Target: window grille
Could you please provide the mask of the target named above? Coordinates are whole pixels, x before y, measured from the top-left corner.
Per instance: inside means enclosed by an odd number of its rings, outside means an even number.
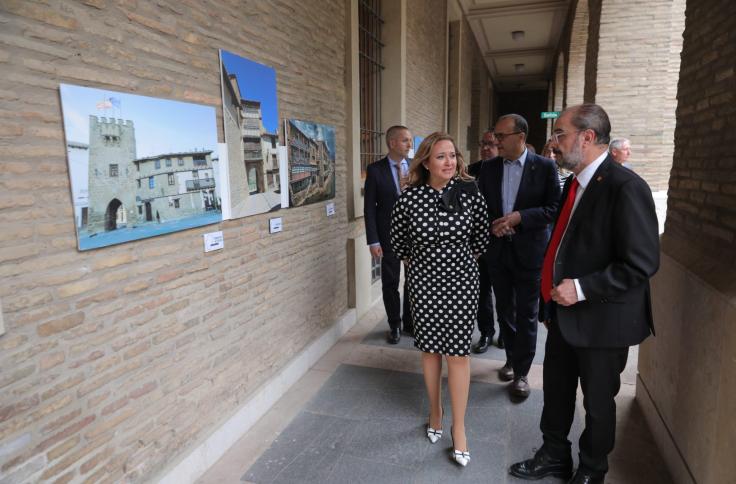
[[[381,279],[381,257],[372,257],[371,266],[371,283],[375,283]]]
[[[381,29],[383,21],[380,16],[381,0],[360,0],[359,7],[359,41],[360,115],[360,143],[361,175],[364,179],[367,165],[380,158],[383,152],[381,116],[381,71],[385,68],[382,64],[382,54]]]

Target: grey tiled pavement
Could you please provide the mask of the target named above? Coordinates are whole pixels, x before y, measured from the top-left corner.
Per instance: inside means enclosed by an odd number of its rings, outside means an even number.
[[[460,468],[449,459],[451,440],[449,435],[450,409],[446,388],[443,392],[447,415],[444,419],[445,434],[437,444],[431,445],[424,435],[424,425],[429,410],[421,374],[416,374],[342,364],[243,476],[241,480],[256,483],[376,483],[521,482],[507,475],[507,469],[510,464],[531,455],[533,446],[540,443],[538,424],[542,403],[542,392],[534,391],[526,402],[517,404],[510,401],[505,385],[477,382],[472,383],[466,419],[467,436],[471,455],[471,464],[466,468]],[[581,418],[577,414],[571,435],[577,456],[576,441],[581,431]],[[559,483],[556,478],[536,482]]]

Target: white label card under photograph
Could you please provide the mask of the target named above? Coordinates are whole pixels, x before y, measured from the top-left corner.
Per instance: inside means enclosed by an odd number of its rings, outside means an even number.
[[[269,229],[271,234],[281,232],[282,230],[282,220],[281,216],[276,218],[272,218],[268,220],[270,225]]]
[[[331,203],[326,204],[326,213],[328,217],[333,216],[335,213],[335,206],[334,202],[329,202]]]
[[[221,231],[204,234],[204,251],[207,252],[223,249],[224,247],[224,238],[222,230]]]

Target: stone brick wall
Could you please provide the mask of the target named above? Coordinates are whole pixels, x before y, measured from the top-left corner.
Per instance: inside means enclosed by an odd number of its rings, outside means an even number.
[[[606,0],[602,2],[597,69],[597,84],[595,102],[603,106],[611,118],[613,136],[630,138],[632,143],[632,156],[630,160],[632,168],[644,178],[654,191],[666,189],[672,162],[674,125],[672,116],[676,106],[675,92],[678,76],[678,66],[676,60],[679,53],[677,42],[681,43],[683,0],[655,0],[644,2],[637,0]],[[680,30],[673,36],[672,29]]]
[[[588,34],[588,5],[587,0],[578,0],[574,8],[574,16],[570,19],[572,22],[569,26],[570,30],[569,43],[567,62],[567,79],[566,83],[567,89],[565,101],[566,106],[579,104],[583,102],[585,85],[585,76],[586,58]]]
[[[736,470],[733,450],[736,446],[736,323],[736,253],[733,248],[736,237],[736,158],[733,153],[736,136],[736,35],[736,17],[726,13],[733,11],[733,2],[726,0],[689,0],[687,4],[674,137],[674,156],[669,184],[667,216],[662,242],[662,262],[660,270],[653,280],[652,299],[657,336],[646,341],[640,349],[637,397],[650,428],[677,482],[719,483],[732,481]]]
[[[185,454],[235,412],[251,394],[347,310],[345,239],[348,231],[345,195],[345,1],[302,1],[107,2],[103,0],[39,3],[5,0],[0,5],[0,182],[0,295],[7,332],[0,341],[0,474],[9,481],[150,481]],[[222,123],[218,47],[273,66],[277,71],[280,115],[336,125],[337,139],[337,215],[328,219],[322,204],[280,211],[285,232],[269,236],[266,214],[83,253],[77,251],[58,88],[60,82],[87,85],[216,106]],[[220,229],[224,231],[225,250],[204,255],[201,234]]]
[[[588,5],[588,32],[586,52],[585,81],[584,98],[584,102],[589,103],[593,103],[596,101],[599,42],[600,27],[601,7],[602,0],[587,0]],[[586,0],[577,0],[581,2]]]
[[[407,72],[406,76],[407,88],[406,117],[408,125],[415,135],[424,137],[435,131],[442,130],[445,124],[444,111],[447,35],[446,0],[409,0],[407,6]]]
[[[563,110],[565,106],[564,102],[565,94],[565,71],[566,57],[564,52],[559,52],[555,66],[554,89],[553,111],[559,111]]]
[[[468,137],[469,127],[471,132],[473,131],[473,122],[471,112],[471,105],[473,100],[472,91],[473,67],[480,52],[470,26],[466,19],[461,19],[460,50],[460,71],[458,109],[459,117],[459,122],[458,139],[455,140],[459,149],[463,154],[466,160],[470,160],[470,153],[471,147],[477,145],[477,140],[469,139]]]
[[[733,295],[733,269],[736,264],[736,252],[732,249],[736,238],[736,160],[733,147],[736,143],[736,72],[733,61],[736,56],[736,44],[734,36],[736,21],[733,16],[722,14],[731,2],[724,1],[690,2],[687,7],[687,26],[683,51],[679,85],[674,158],[668,194],[668,209],[663,248],[687,266],[695,269],[700,276]]]

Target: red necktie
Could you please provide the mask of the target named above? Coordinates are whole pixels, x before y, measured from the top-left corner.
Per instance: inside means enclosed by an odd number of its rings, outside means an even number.
[[[553,233],[544,258],[541,279],[541,289],[543,298],[546,303],[552,299],[550,294],[553,287],[553,269],[557,251],[562,238],[569,221],[574,204],[579,183],[576,178],[573,178],[566,198],[558,219],[555,225]]]

